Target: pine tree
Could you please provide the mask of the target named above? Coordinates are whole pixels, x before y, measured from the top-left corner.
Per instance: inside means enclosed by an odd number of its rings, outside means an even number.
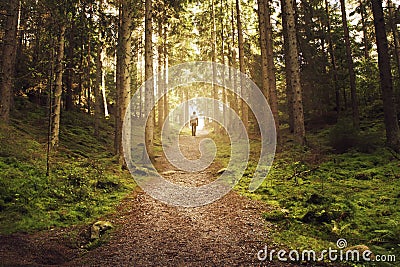
[[[399,153],[400,151],[400,132],[393,94],[393,87],[392,76],[390,66],[390,61],[387,37],[385,27],[385,23],[382,5],[382,0],[372,0],[372,9],[373,13],[377,47],[378,53],[378,63],[380,75],[380,85],[382,93],[384,112],[384,118],[386,130],[387,145]]]
[[[7,12],[7,18],[5,24],[5,32],[3,38],[2,64],[2,68],[0,90],[0,119],[8,124],[11,105],[11,99],[13,96],[13,85],[14,81],[15,61],[17,43],[16,41],[17,35],[18,13],[20,2],[19,0],[8,0],[6,4]]]
[[[293,121],[294,135],[296,140],[299,144],[304,145],[306,140],[305,136],[304,113],[303,108],[302,89],[300,79],[300,70],[298,58],[299,54],[298,53],[297,45],[296,26],[295,18],[294,3],[290,0],[281,0],[284,1],[286,23],[284,25],[284,31],[286,31],[286,38],[285,42],[287,42],[288,53],[284,56],[288,58],[286,60],[289,64],[286,75],[290,76],[290,82],[291,88],[287,89],[292,91],[291,93],[293,96]]]

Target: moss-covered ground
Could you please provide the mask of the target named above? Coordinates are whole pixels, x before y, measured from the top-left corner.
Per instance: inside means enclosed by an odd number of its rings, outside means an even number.
[[[345,127],[340,125],[308,133],[308,147],[295,146],[287,134],[283,131],[280,149],[276,154],[271,170],[262,185],[254,193],[248,192],[248,186],[257,164],[261,140],[251,140],[251,159],[244,176],[234,189],[241,194],[264,202],[274,208],[273,212],[265,213],[263,218],[277,224],[280,230],[274,233],[272,237],[276,242],[292,249],[311,249],[321,251],[330,247],[337,248],[336,241],[340,238],[346,239],[348,246],[365,245],[375,254],[400,256],[400,161],[398,155],[384,147],[382,125],[377,125],[374,129],[354,132],[353,130],[338,132],[338,127]],[[218,160],[226,164],[230,150],[226,138],[215,134],[214,138],[226,146],[219,145]],[[375,264],[379,266],[396,266],[396,262]],[[343,140],[351,137],[351,141],[343,147]]]
[[[248,185],[257,164],[261,141],[254,137],[250,143],[252,151],[250,161],[244,176],[235,189],[238,193],[259,200],[272,207],[274,211],[264,214],[264,219],[276,223],[280,230],[273,233],[272,238],[278,243],[294,249],[311,249],[321,251],[330,247],[335,248],[338,238],[346,238],[348,246],[366,245],[376,254],[400,256],[400,156],[384,147],[384,133],[382,124],[371,121],[363,123],[360,131],[355,131],[343,121],[332,127],[325,127],[315,131],[308,131],[308,145],[304,147],[296,146],[284,129],[281,134],[280,145],[270,172],[262,185],[253,193],[248,192]],[[0,233],[38,230],[90,222],[112,211],[124,196],[133,191],[136,185],[128,171],[122,170],[113,154],[113,119],[102,121],[99,138],[93,135],[93,118],[81,111],[63,112],[61,120],[60,147],[50,155],[50,175],[46,177],[47,123],[45,110],[25,100],[18,100],[9,126],[0,124]],[[228,164],[230,153],[229,139],[222,134],[210,134],[217,142],[217,158],[223,167]],[[156,152],[160,153],[160,142],[156,140]],[[382,266],[393,266],[393,263],[382,264]]]
[[[0,124],[0,233],[9,233],[21,231],[29,231],[90,222],[107,213],[112,212],[121,199],[135,188],[135,184],[128,171],[121,169],[112,153],[113,149],[113,125],[111,120],[104,121],[100,128],[100,137],[95,137],[93,133],[93,117],[80,111],[62,112],[60,134],[60,145],[57,152],[50,153],[50,175],[46,176],[47,130],[46,110],[25,100],[17,100],[16,107],[9,126]],[[20,106],[22,111],[18,111]]]

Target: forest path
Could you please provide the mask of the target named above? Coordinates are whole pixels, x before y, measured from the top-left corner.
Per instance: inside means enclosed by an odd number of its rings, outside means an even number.
[[[239,195],[235,192],[231,192],[221,199],[205,206],[189,208],[169,206],[154,199],[139,189],[136,195],[123,202],[114,222],[119,226],[117,230],[113,232],[108,243],[67,264],[112,266],[116,265],[143,266],[247,266],[261,265],[257,257],[257,252],[264,247],[268,239],[269,231],[273,231],[273,226],[266,223],[260,215],[269,208],[266,205]],[[197,186],[209,183],[216,178],[215,174],[221,166],[213,163],[209,168],[198,173],[183,172],[179,171],[168,162],[164,156],[157,159],[156,165],[160,172],[177,170],[165,178],[172,182],[189,186]],[[191,160],[200,157],[199,142],[207,136],[207,131],[201,130],[196,137],[185,135],[180,136],[180,147],[183,154]],[[280,262],[276,266],[284,266]]]
[[[258,266],[262,263],[257,258],[257,252],[267,245],[269,249],[278,248],[269,240],[270,233],[277,230],[274,225],[263,220],[261,214],[270,208],[264,204],[247,198],[232,191],[219,200],[205,206],[190,208],[172,206],[159,202],[138,188],[119,205],[116,213],[109,215],[105,218],[113,223],[116,227],[110,234],[106,243],[89,251],[68,248],[68,244],[63,242],[69,230],[53,231],[47,231],[31,235],[22,235],[8,242],[4,240],[0,241],[1,247],[2,265],[27,265],[100,266]],[[209,168],[199,173],[184,173],[180,171],[173,172],[167,178],[174,182],[195,186],[207,183],[216,178],[215,173],[220,166],[213,163]],[[206,137],[207,132],[200,131],[198,137],[186,136],[180,136],[180,144],[183,155],[193,159],[199,157],[198,145],[201,140]],[[175,170],[163,157],[158,157],[156,164],[160,171]],[[267,266],[294,266],[290,264],[280,262],[269,262]],[[88,236],[87,228],[80,234]]]

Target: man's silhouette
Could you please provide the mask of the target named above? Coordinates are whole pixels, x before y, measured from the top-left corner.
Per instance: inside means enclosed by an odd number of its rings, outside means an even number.
[[[198,118],[195,111],[194,111],[190,118],[190,123],[192,131],[192,136],[196,136],[196,128],[198,124]]]

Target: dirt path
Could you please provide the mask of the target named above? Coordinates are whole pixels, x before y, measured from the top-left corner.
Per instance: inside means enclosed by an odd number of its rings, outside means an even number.
[[[261,212],[269,210],[266,205],[231,192],[221,199],[207,206],[192,208],[173,207],[159,202],[139,189],[121,203],[116,213],[107,218],[117,227],[110,235],[107,243],[89,251],[74,248],[64,240],[68,234],[57,231],[48,231],[31,235],[14,235],[10,237],[5,237],[0,240],[0,252],[1,260],[0,265],[51,265],[78,266],[260,266],[256,253],[267,244],[271,248],[276,247],[269,238],[270,232],[276,230],[272,224],[268,224],[261,217]],[[220,166],[214,164],[199,174],[175,172],[167,177],[170,181],[198,186],[207,183],[215,178],[215,172]],[[199,137],[185,136],[181,138],[182,151],[189,159],[199,157],[198,142],[203,138],[205,133],[200,133]],[[157,164],[161,170],[174,170],[164,158],[159,158]],[[276,262],[267,266],[292,266]],[[87,230],[80,233],[88,235]]]

